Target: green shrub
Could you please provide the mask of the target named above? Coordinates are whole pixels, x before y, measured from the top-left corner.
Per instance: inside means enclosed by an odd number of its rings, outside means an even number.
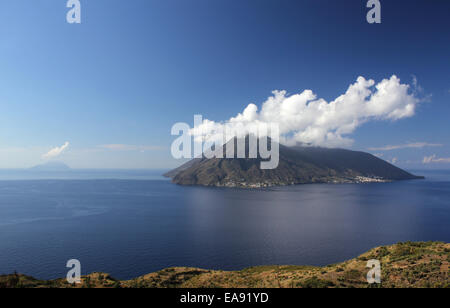
[[[319,279],[318,278],[314,276],[314,277],[308,279],[304,281],[299,283],[299,286],[303,288],[327,288],[335,286],[335,285],[333,282]]]
[[[381,247],[377,252],[377,258],[375,259],[380,259],[389,255],[390,254],[389,250],[385,247]]]
[[[345,279],[350,280],[354,280],[358,279],[362,277],[362,273],[357,270],[353,270],[355,269],[348,271],[344,274]]]

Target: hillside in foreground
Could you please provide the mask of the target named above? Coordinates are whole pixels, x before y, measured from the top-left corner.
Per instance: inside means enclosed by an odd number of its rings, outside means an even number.
[[[230,271],[206,270],[194,268],[170,268],[126,281],[119,281],[104,273],[95,273],[82,277],[82,284],[71,286],[63,279],[47,281],[38,280],[31,277],[19,274],[6,275],[0,276],[0,288],[70,288],[74,287],[81,288],[223,288],[366,288],[371,287],[366,281],[366,275],[369,270],[366,266],[368,260],[375,259],[380,260],[382,268],[381,284],[372,287],[395,288],[450,288],[449,268],[450,244],[438,242],[410,242],[375,248],[357,258],[341,263],[323,267],[301,266],[268,266],[254,267],[238,271]]]

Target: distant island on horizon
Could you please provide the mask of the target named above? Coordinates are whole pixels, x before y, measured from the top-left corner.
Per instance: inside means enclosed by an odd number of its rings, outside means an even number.
[[[33,171],[68,171],[73,169],[68,166],[68,165],[62,162],[58,161],[50,161],[48,162],[43,164],[37,165],[28,169],[28,170]]]
[[[320,183],[375,183],[405,180],[424,179],[424,176],[416,176],[385,161],[369,153],[333,148],[327,148],[308,146],[297,146],[289,147],[279,144],[279,164],[277,168],[270,170],[260,170],[260,162],[265,160],[258,158],[195,158],[177,168],[165,173],[164,176],[171,178],[173,183],[181,185],[193,185],[217,187],[229,187],[252,188]],[[235,139],[222,146],[225,154],[228,143],[235,141],[234,148],[238,145]],[[246,140],[246,153],[248,153],[248,140]]]

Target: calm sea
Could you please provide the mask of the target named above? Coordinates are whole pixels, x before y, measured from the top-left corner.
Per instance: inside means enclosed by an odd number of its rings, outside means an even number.
[[[415,172],[427,176],[427,180],[359,185],[308,185],[256,190],[245,190],[176,186],[158,175],[162,172],[138,171],[84,171],[55,174],[32,174],[16,171],[0,171],[0,273],[22,272],[43,279],[66,277],[66,261],[74,258],[81,261],[83,274],[98,271],[107,272],[120,279],[127,279],[172,266],[188,266],[212,269],[234,270],[251,266],[273,264],[322,265],[344,261],[376,246],[405,241],[421,241],[436,240],[450,242],[450,171]]]

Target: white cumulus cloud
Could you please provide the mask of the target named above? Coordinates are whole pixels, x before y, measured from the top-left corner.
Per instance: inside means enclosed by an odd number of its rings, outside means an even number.
[[[418,142],[414,143],[411,143],[399,145],[390,145],[383,147],[379,147],[369,148],[369,150],[374,151],[388,151],[401,149],[414,148],[434,147],[440,147],[444,145],[442,144],[436,144],[424,142]]]
[[[259,110],[257,105],[249,104],[243,112],[224,122],[216,122],[205,119],[201,125],[191,130],[191,134],[195,136],[206,135],[213,136],[227,125],[244,128],[248,132],[253,132],[262,125],[272,123],[278,124],[280,129],[280,142],[289,145],[300,143],[329,147],[338,146],[349,146],[354,141],[348,137],[362,124],[369,121],[382,120],[397,120],[414,116],[419,99],[407,84],[402,84],[397,76],[393,75],[391,78],[382,80],[377,85],[374,80],[358,77],[356,82],[350,85],[347,91],[330,102],[318,97],[312,90],[305,90],[301,93],[289,95],[286,91],[272,91],[273,95],[264,102]]]
[[[102,148],[107,150],[118,151],[142,151],[140,152],[149,151],[158,151],[163,150],[166,148],[160,146],[156,146],[138,145],[118,144],[107,144],[103,145],[100,145],[97,147]]]
[[[65,142],[62,146],[58,147],[56,147],[52,149],[41,157],[44,159],[50,159],[54,158],[58,156],[69,146],[69,142]]]
[[[439,158],[435,155],[431,155],[433,156],[424,157],[423,162],[423,164],[438,163],[450,163],[450,158]]]

